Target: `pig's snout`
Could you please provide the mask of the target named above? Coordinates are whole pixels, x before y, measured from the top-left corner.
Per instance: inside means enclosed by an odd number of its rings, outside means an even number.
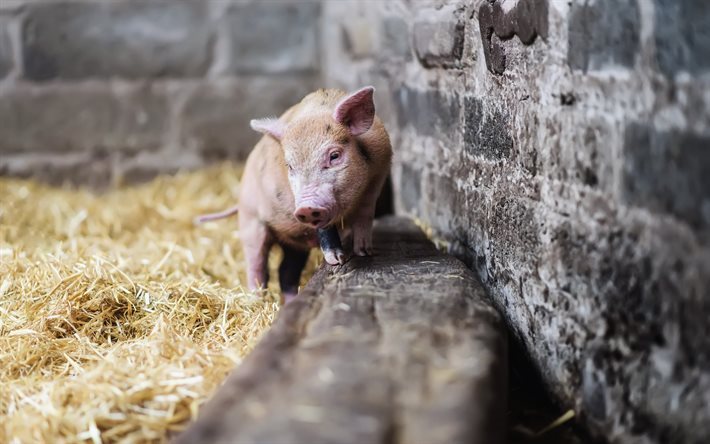
[[[334,196],[332,184],[323,182],[303,186],[299,186],[294,194],[295,206],[294,217],[300,222],[314,228],[322,228],[330,224],[337,215],[337,203]]]
[[[317,206],[301,206],[294,211],[294,216],[302,223],[310,225],[320,228],[328,223],[330,219],[329,211],[325,208]]]

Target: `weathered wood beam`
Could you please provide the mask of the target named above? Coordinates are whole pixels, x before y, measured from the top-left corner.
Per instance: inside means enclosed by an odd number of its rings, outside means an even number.
[[[375,232],[376,256],[369,258],[355,258],[342,267],[322,266],[296,300],[284,307],[270,331],[200,412],[199,419],[174,441],[180,444],[224,443],[351,443],[363,444],[396,443],[499,443],[504,436],[507,374],[506,332],[498,313],[488,304],[483,290],[473,274],[459,261],[440,252],[410,220],[392,217],[377,222]]]

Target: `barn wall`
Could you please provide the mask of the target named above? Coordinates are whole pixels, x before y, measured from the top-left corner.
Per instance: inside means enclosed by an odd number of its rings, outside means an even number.
[[[475,269],[550,390],[561,403],[574,408],[592,431],[616,442],[702,442],[710,433],[710,244],[710,7],[706,0],[621,0],[610,3],[599,0],[395,1],[380,2],[324,2],[324,76],[331,85],[349,88],[374,84],[378,110],[391,133],[397,155],[393,172],[397,211],[422,218],[450,243],[450,249]]]
[[[450,249],[474,268],[556,399],[579,412],[590,429],[612,440],[638,442],[700,442],[710,431],[710,311],[710,8],[706,0],[619,0],[611,3],[600,0],[467,0],[309,1],[1,0],[0,5],[0,174],[34,176],[54,182],[71,181],[97,185],[149,177],[160,171],[199,166],[216,158],[243,158],[257,137],[248,127],[249,118],[278,113],[322,82],[346,88],[375,84],[378,111],[389,128],[397,152],[393,174],[398,212],[420,217],[450,242]]]
[[[211,1],[147,0],[1,0],[0,5],[0,174],[37,177],[55,183],[66,181],[96,185],[149,178],[159,172],[195,167],[222,158],[243,159],[259,136],[247,126],[250,118],[278,114],[314,88],[320,81],[319,29],[320,3],[313,1],[290,1],[268,2],[227,0]]]

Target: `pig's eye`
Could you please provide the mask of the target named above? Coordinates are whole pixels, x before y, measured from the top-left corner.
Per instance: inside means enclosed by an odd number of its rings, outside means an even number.
[[[290,164],[286,164],[287,167],[289,172],[292,172],[293,170],[292,166]]]
[[[335,166],[341,163],[343,159],[343,153],[339,150],[331,150],[327,155],[327,161],[325,165],[322,167],[326,169],[330,167]]]

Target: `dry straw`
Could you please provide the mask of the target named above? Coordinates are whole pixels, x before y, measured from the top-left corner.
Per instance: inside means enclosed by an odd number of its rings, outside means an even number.
[[[258,295],[244,290],[244,265],[235,218],[194,226],[191,220],[198,214],[227,208],[236,202],[240,168],[226,164],[202,171],[159,178],[148,184],[95,194],[88,191],[53,188],[28,181],[0,179],[0,442],[163,442],[183,427],[234,366],[248,353],[273,319],[280,304],[273,290]],[[278,252],[271,257],[272,271],[278,259]],[[307,274],[316,266],[313,258]]]

